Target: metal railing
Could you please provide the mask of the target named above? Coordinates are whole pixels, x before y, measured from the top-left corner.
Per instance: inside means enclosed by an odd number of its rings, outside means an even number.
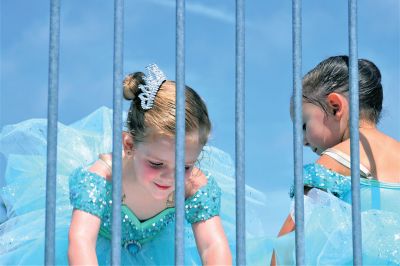
[[[361,219],[360,184],[360,171],[359,167],[360,165],[359,142],[359,93],[358,70],[357,24],[357,0],[349,0],[348,12],[349,12],[349,73],[350,101],[350,144],[351,166],[351,182],[352,204],[352,228],[353,250],[353,265],[362,265]]]
[[[46,194],[46,202],[45,265],[55,265],[55,233],[57,137],[58,103],[59,47],[60,33],[60,0],[51,0],[50,19],[49,78],[48,117],[48,136]],[[245,64],[245,18],[244,14],[245,4],[244,0],[236,0],[236,104],[235,108],[236,122],[235,133],[236,155],[236,265],[246,265],[245,212],[245,111],[245,86],[244,82]],[[113,265],[120,265],[121,243],[121,200],[122,118],[122,96],[124,0],[115,0],[114,13],[114,74],[113,87],[114,91],[113,108],[113,202],[112,247],[111,256]],[[184,265],[184,196],[185,104],[185,0],[176,0],[176,82],[177,86],[176,101],[177,105],[176,122],[176,200],[175,261],[176,265]],[[293,34],[293,49],[294,143],[295,210],[296,238],[296,265],[305,265],[304,224],[304,205],[303,198],[304,192],[302,170],[303,158],[302,149],[303,143],[302,120],[302,89],[301,81],[302,77],[301,0],[292,0]],[[354,265],[362,265],[361,248],[361,227],[359,181],[359,144],[358,121],[359,117],[358,90],[357,27],[357,0],[349,0],[349,15],[350,101],[351,155],[353,242]]]
[[[60,30],[60,0],[52,0],[50,7],[50,30],[49,53],[48,106],[47,149],[47,166],[46,189],[46,210],[45,233],[45,265],[55,265],[55,233],[56,211],[56,192],[57,170],[57,133],[58,111],[59,58]]]
[[[112,265],[121,265],[121,214],[122,166],[122,98],[123,64],[123,53],[124,9],[124,0],[114,0],[114,34],[113,81],[113,135],[112,174],[112,229],[112,236],[111,261]]]
[[[246,265],[246,258],[245,219],[245,85],[244,81],[245,75],[245,21],[244,0],[237,0],[236,3],[236,80],[235,113],[236,117],[235,136],[235,158],[236,167],[235,171],[236,175],[236,265]]]
[[[305,251],[304,228],[304,205],[303,160],[303,153],[302,104],[302,46],[301,23],[302,19],[301,12],[301,0],[293,0],[292,5],[292,40],[293,49],[292,47],[293,57],[293,89],[294,117],[294,125],[293,129],[294,139],[294,173],[295,195],[295,223],[296,227],[295,234],[296,260],[297,265],[305,265]]]
[[[184,181],[185,173],[184,169],[185,161],[185,41],[185,0],[177,0],[176,3],[176,147],[176,153],[175,151],[176,159],[175,164],[176,182],[176,188],[175,192],[176,198],[176,210],[175,233],[175,265],[184,265],[184,205],[185,197],[184,199],[185,190]]]

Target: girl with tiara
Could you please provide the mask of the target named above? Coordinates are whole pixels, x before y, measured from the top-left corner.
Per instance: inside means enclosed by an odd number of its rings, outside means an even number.
[[[140,72],[129,75],[124,81],[124,98],[132,101],[127,118],[127,131],[123,132],[122,187],[122,263],[130,265],[159,264],[174,264],[174,224],[175,210],[174,206],[175,128],[175,82],[168,80],[156,65],[150,65],[146,76]],[[59,125],[59,130],[56,217],[56,264],[110,264],[112,204],[111,198],[112,182],[111,147],[111,109],[101,108],[96,112],[69,126]],[[44,240],[44,215],[46,136],[46,120],[29,120],[18,124],[5,127],[0,136],[2,152],[7,159],[5,179],[6,184],[1,193],[7,212],[7,220],[0,225],[0,265],[43,264]],[[194,90],[186,86],[185,91],[186,98],[185,181],[185,214],[187,222],[185,229],[185,264],[232,264],[232,256],[219,214],[221,190],[216,181],[224,182],[223,167],[224,155],[216,149],[205,147],[211,127],[206,105]],[[212,158],[198,163],[198,155]]]
[[[349,85],[349,65],[347,56],[334,56],[323,61],[303,77],[303,123],[304,145],[309,147],[320,156],[316,163],[305,165],[303,172],[305,191],[305,241],[306,265],[352,265],[351,178],[350,174]],[[361,58],[358,62],[359,78],[359,104],[360,164],[361,209],[362,225],[362,252],[364,265],[400,265],[400,206],[399,202],[400,192],[400,142],[377,130],[377,126],[382,108],[383,95],[380,70],[370,61]],[[294,265],[294,215],[293,209],[284,224],[275,245],[275,255],[272,259],[272,265]]]

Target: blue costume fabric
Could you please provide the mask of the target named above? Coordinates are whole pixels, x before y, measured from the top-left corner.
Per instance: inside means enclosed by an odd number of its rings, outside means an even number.
[[[341,175],[318,164],[309,164],[304,167],[303,174],[305,186],[312,188],[305,197],[305,257],[307,265],[353,265],[352,254],[352,227],[351,204],[351,177]],[[400,184],[380,182],[374,179],[360,178],[362,233],[362,249],[363,265],[400,265],[400,206],[399,202],[400,192]],[[295,265],[294,240],[294,232],[277,239],[274,244],[278,265]],[[295,215],[292,208],[292,215]]]
[[[32,119],[13,125],[5,126],[0,133],[0,151],[6,159],[6,168],[4,172],[0,194],[6,212],[0,221],[0,265],[42,265],[44,261],[46,148],[46,119]],[[73,207],[101,217],[102,223],[96,246],[99,265],[110,265],[110,225],[111,221],[110,206],[111,185],[101,177],[87,171],[87,167],[98,158],[98,154],[111,152],[112,120],[112,110],[103,107],[71,125],[58,124],[57,194],[56,209],[56,265],[67,265],[68,232]],[[350,178],[331,171],[318,164],[311,164],[304,167],[305,186],[313,187],[305,197],[305,213],[306,261],[308,265],[352,265],[351,208]],[[399,201],[400,185],[361,178],[363,265],[400,265],[400,206]],[[208,218],[219,213],[235,260],[235,184],[233,163],[229,155],[212,146],[205,146],[197,165],[208,177],[208,183],[192,197],[186,200],[187,218],[192,222]],[[174,265],[174,208],[167,209],[147,221],[139,221],[130,209],[122,205],[122,264],[127,265]],[[261,222],[257,215],[264,210],[265,197],[262,193],[246,185],[246,253],[248,265],[268,265],[274,249],[279,265],[295,265],[294,242],[294,232],[278,238],[264,236],[266,224]],[[185,223],[185,265],[201,265],[190,223]]]
[[[0,192],[1,199],[5,207],[6,214],[0,226],[0,265],[44,265],[45,215],[46,137],[46,119],[32,119],[13,125],[5,126],[0,133],[0,152],[5,156],[7,164],[3,178],[5,183]],[[56,207],[56,265],[67,265],[68,234],[72,210],[79,209],[101,218],[101,225],[96,245],[96,251],[99,265],[111,265],[111,194],[112,185],[102,177],[88,171],[87,167],[96,160],[99,154],[111,152],[112,120],[112,110],[103,107],[71,125],[58,124],[57,192]],[[191,226],[192,223],[208,219],[220,214],[232,251],[235,245],[234,167],[230,156],[215,147],[205,146],[196,165],[207,175],[208,183],[185,201],[185,264],[194,265],[201,264]],[[140,221],[127,206],[122,205],[122,247],[121,262],[125,265],[174,265],[174,231],[175,208],[168,208],[147,221]],[[263,204],[263,194],[247,186],[246,191],[247,208],[250,213],[255,213],[256,209]],[[263,226],[254,219],[248,223],[252,229],[246,233],[250,239]]]

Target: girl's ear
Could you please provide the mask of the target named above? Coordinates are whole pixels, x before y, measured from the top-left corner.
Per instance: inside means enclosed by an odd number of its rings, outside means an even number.
[[[346,110],[347,110],[348,101],[347,100],[344,96],[338,93],[333,93],[335,92],[331,93],[327,96],[327,102],[329,109],[331,113],[335,118],[340,119],[343,115],[345,111]]]
[[[130,133],[129,133],[125,131],[122,134],[122,136],[123,148],[125,152],[131,152],[133,150],[134,146],[133,138]]]

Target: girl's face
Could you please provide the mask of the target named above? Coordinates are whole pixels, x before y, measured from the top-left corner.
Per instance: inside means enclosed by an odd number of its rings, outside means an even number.
[[[303,129],[304,145],[310,147],[313,151],[319,155],[326,149],[334,146],[342,141],[343,131],[340,126],[340,122],[336,119],[334,115],[326,114],[322,108],[311,103],[303,102]]]
[[[136,145],[133,151],[133,164],[136,180],[153,198],[160,200],[167,199],[169,195],[175,188],[175,140],[169,137],[161,135],[155,135],[147,138],[145,142],[140,143]],[[189,177],[201,151],[202,147],[199,143],[197,134],[188,134],[186,138],[185,149],[185,178]]]

